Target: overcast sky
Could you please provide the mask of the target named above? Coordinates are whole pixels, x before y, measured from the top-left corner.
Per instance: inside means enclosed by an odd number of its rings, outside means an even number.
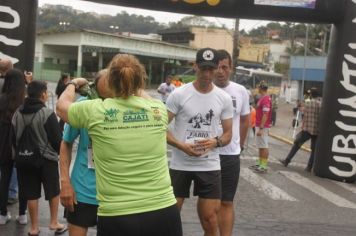
[[[121,11],[125,11],[130,14],[134,14],[154,17],[156,21],[164,23],[175,22],[179,21],[182,18],[188,15],[165,12],[145,10],[140,9],[117,6],[101,4],[86,1],[76,0],[39,0],[39,6],[43,6],[45,4],[60,5],[64,5],[71,6],[75,9],[90,12],[95,12],[101,14],[106,14],[115,15]],[[252,20],[240,20],[240,30],[244,28],[247,32],[251,29],[268,23],[268,21]],[[226,19],[223,18],[207,17],[208,20],[216,23],[216,25],[220,26],[224,24],[229,28],[234,28],[234,20]]]

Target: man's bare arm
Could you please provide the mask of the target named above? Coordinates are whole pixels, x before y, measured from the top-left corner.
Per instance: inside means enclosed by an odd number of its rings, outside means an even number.
[[[248,133],[250,117],[250,114],[239,117],[241,118],[240,119],[240,146],[243,147]]]
[[[232,136],[232,128],[233,122],[231,117],[230,119],[222,120],[221,122],[223,130],[223,133],[221,137],[219,137],[221,141],[222,146],[225,146],[229,144],[231,140]]]
[[[70,211],[73,212],[74,210],[74,204],[77,204],[76,199],[75,192],[71,184],[69,172],[70,168],[71,159],[72,147],[72,143],[67,143],[69,142],[62,141],[60,151],[60,159],[59,157],[60,165],[60,176],[61,176],[60,180],[61,184],[60,197],[61,204]]]

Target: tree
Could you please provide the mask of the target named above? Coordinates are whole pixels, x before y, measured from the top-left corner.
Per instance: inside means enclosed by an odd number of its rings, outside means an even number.
[[[274,66],[274,69],[276,73],[279,73],[287,76],[289,72],[289,64],[276,62]]]
[[[112,29],[110,29],[110,25],[118,26],[120,32],[129,32],[145,34],[151,33],[155,33],[164,28],[164,25],[156,22],[154,18],[150,16],[144,16],[132,14],[131,15],[123,11],[115,16],[105,15],[101,15],[94,13],[83,12],[75,10],[71,7],[58,5],[44,5],[43,7],[39,8],[37,24],[38,30],[44,30],[48,31],[61,30],[59,22],[63,21],[70,22],[70,26],[67,28],[74,29],[89,29],[104,32],[108,32],[112,33]]]

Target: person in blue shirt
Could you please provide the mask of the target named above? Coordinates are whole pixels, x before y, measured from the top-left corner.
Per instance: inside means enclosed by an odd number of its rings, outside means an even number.
[[[60,199],[62,204],[66,209],[66,215],[68,223],[69,235],[82,236],[87,235],[88,228],[97,225],[97,213],[98,203],[96,199],[96,188],[95,169],[92,157],[91,141],[87,129],[77,129],[65,123],[60,152],[60,160],[61,186]],[[99,72],[95,82],[98,93],[103,97],[108,97],[110,96],[107,91],[103,89],[106,85],[105,77],[106,69]],[[73,143],[79,136],[79,141],[77,149],[76,157],[70,178],[69,176]],[[88,97],[80,97],[77,102],[83,101],[88,99]]]

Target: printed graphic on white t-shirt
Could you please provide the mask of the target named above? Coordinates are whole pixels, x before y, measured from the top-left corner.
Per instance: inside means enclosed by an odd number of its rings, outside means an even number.
[[[188,129],[186,130],[185,141],[187,143],[198,144],[200,140],[208,139],[208,138],[212,137],[211,130],[210,125],[211,127],[213,116],[214,118],[214,112],[212,109],[208,109],[210,110],[204,114],[198,113],[189,119],[188,123],[191,124],[191,127],[188,126]],[[201,153],[200,157],[208,158],[208,156],[209,150],[206,150],[198,145],[195,151]],[[187,154],[184,155],[189,157]],[[195,158],[197,157],[193,157],[191,158]]]

